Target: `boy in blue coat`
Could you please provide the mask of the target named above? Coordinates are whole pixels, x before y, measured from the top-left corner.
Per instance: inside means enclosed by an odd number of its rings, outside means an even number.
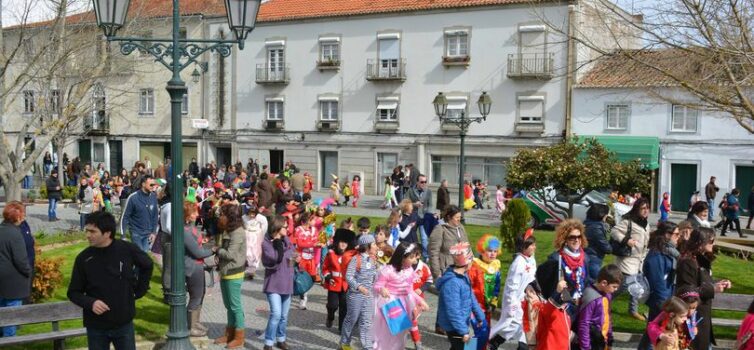
[[[484,312],[478,304],[472,290],[470,281],[467,272],[473,258],[468,242],[462,242],[450,248],[450,253],[454,259],[454,266],[449,267],[438,280],[437,285],[439,291],[438,324],[447,334],[452,350],[464,350],[464,344],[470,340],[469,326],[473,325],[475,329],[483,331],[487,326]]]

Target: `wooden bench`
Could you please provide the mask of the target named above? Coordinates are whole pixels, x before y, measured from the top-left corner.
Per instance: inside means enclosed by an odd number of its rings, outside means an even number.
[[[749,306],[754,299],[754,295],[749,295],[725,293],[717,293],[712,301],[712,306],[714,310],[739,311],[747,311]],[[740,327],[742,320],[729,319],[713,318],[712,321],[713,326],[726,327]]]
[[[44,341],[52,341],[54,350],[62,350],[64,347],[64,339],[73,337],[77,337],[86,335],[86,328],[59,330],[59,321],[78,319],[82,318],[82,309],[78,306],[70,302],[66,301],[64,302],[59,302],[29,305],[14,307],[4,307],[0,308],[0,327],[16,325],[22,325],[52,322],[52,331],[43,333],[5,337],[0,338],[0,347]]]
[[[731,253],[737,258],[740,258],[747,261],[751,258],[754,258],[754,247],[746,245],[735,243],[741,240],[725,239],[718,239],[715,243],[715,247],[719,250]]]

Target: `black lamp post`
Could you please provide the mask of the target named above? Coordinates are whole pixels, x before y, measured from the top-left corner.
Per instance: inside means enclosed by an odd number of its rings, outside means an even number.
[[[470,124],[485,121],[490,112],[492,101],[487,92],[482,92],[477,102],[481,117],[467,117],[464,109],[462,110],[459,118],[447,118],[447,112],[448,102],[446,96],[440,91],[433,101],[436,115],[440,118],[441,122],[458,126],[460,131],[460,145],[459,168],[459,180],[458,178],[459,194],[458,205],[462,212],[464,207],[464,183],[465,157],[465,138]]]
[[[170,181],[173,187],[171,213],[172,246],[171,263],[171,285],[168,297],[171,313],[166,349],[195,349],[189,340],[189,333],[187,327],[187,314],[184,269],[184,237],[182,175],[182,126],[181,109],[182,97],[188,91],[179,73],[194,62],[205,52],[216,52],[225,58],[231,54],[232,44],[237,44],[242,50],[247,36],[254,28],[261,0],[225,0],[225,4],[229,27],[234,34],[236,40],[180,39],[180,23],[179,0],[173,0],[172,27],[172,37],[163,39],[127,37],[115,37],[117,31],[124,26],[131,0],[93,0],[98,27],[102,28],[108,40],[121,42],[120,49],[122,54],[127,55],[138,49],[153,55],[157,61],[172,71],[172,77],[166,88],[170,96],[171,108],[171,160],[174,167]]]

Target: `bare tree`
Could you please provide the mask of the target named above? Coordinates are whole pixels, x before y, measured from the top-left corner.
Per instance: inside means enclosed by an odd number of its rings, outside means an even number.
[[[576,42],[578,57],[570,69],[572,73],[589,80],[586,71],[595,67],[606,71],[587,73],[608,76],[618,70],[633,72],[629,75],[611,78],[622,85],[646,88],[648,93],[662,100],[703,110],[727,113],[747,131],[754,134],[754,105],[752,87],[754,76],[754,51],[752,38],[754,27],[754,3],[750,0],[675,0],[638,2],[643,15],[632,14],[616,6],[609,0],[581,0],[575,21],[590,25],[569,27],[563,23],[555,23],[540,15],[547,24],[561,35]],[[600,61],[611,60],[609,64],[593,64]],[[609,33],[609,36],[593,34],[596,32]],[[606,37],[611,41],[608,46],[604,41]]]

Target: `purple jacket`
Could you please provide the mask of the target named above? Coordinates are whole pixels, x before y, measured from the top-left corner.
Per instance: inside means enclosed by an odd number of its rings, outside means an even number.
[[[590,328],[593,324],[601,330],[605,317],[603,310],[603,297],[607,297],[609,304],[613,295],[602,293],[591,285],[584,289],[584,293],[581,300],[582,302],[578,316],[578,330],[579,344],[581,349],[591,349]],[[612,339],[612,327],[613,323],[611,317],[608,328],[608,339]],[[608,310],[611,308],[608,304]]]
[[[294,248],[287,236],[283,238],[283,258],[279,259],[278,253],[274,247],[271,238],[266,234],[262,246],[262,263],[265,268],[265,275],[263,287],[263,292],[285,295],[289,295],[293,294],[293,290],[294,268],[291,262],[294,254]]]

